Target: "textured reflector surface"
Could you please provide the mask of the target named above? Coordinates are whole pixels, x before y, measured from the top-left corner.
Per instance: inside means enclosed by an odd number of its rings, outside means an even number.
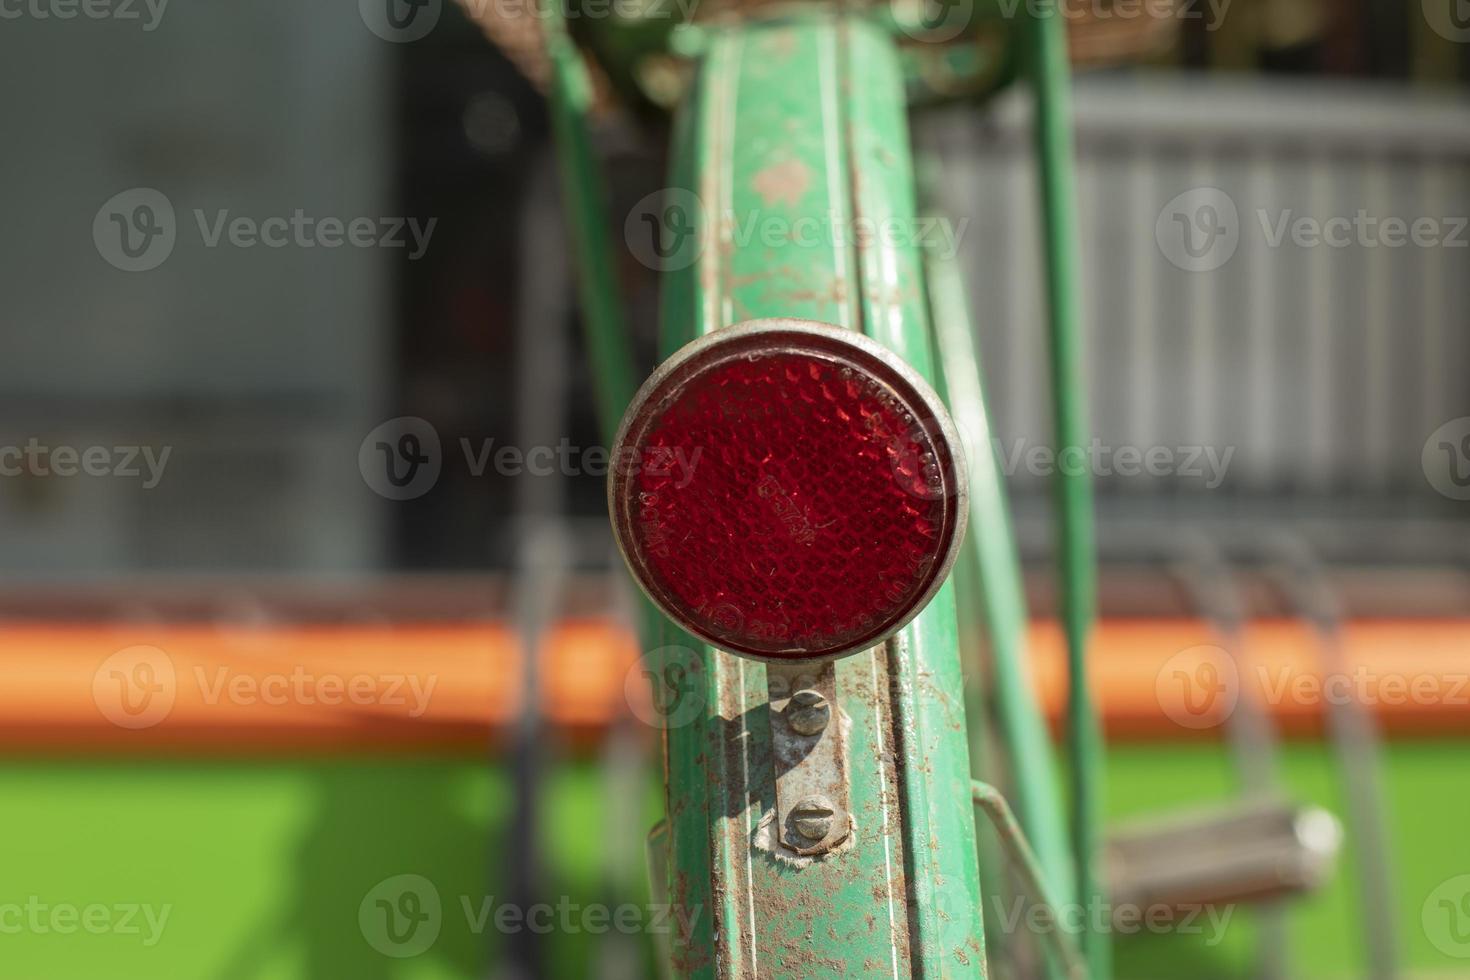
[[[612,502],[626,553],[646,589],[687,628],[727,650],[774,658],[812,657],[861,649],[887,634],[929,596],[957,530],[952,450],[908,392],[841,352],[790,344],[710,357],[657,390],[622,446],[622,458],[637,460]]]

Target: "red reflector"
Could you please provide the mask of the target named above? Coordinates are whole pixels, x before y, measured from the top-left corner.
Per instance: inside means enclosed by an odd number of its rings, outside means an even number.
[[[730,652],[771,659],[805,659],[846,655],[876,645],[914,617],[941,585],[959,547],[966,518],[965,477],[955,430],[936,394],[898,356],[855,332],[804,320],[757,320],[718,331],[687,345],[662,365],[636,394],[615,441],[609,501],[616,538],[639,584],[672,620],[698,638]]]

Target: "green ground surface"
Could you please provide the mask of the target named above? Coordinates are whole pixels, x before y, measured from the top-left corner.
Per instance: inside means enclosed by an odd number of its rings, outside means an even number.
[[[0,978],[59,980],[110,978],[335,978],[396,980],[483,977],[507,938],[494,922],[505,898],[503,840],[511,813],[507,773],[461,760],[299,762],[3,762],[0,778]],[[549,973],[562,977],[598,976],[606,962],[647,956],[646,895],[615,895],[607,862],[642,844],[610,825],[609,787],[594,760],[559,764],[546,782],[542,826],[547,843],[544,900],[563,906],[536,924],[551,927]],[[1456,959],[1437,949],[1420,916],[1435,886],[1470,870],[1470,768],[1463,743],[1417,741],[1392,744],[1384,757],[1398,890],[1395,901],[1405,963],[1419,976],[1470,977],[1470,959]],[[1117,819],[1227,799],[1234,782],[1218,745],[1202,743],[1113,746],[1109,759],[1111,814]],[[1252,922],[1242,911],[1221,930],[1203,922],[1198,934],[1119,938],[1120,977],[1249,977]],[[1291,913],[1294,979],[1361,975],[1354,875],[1348,862],[1326,892]],[[1294,796],[1340,810],[1337,783],[1320,746],[1301,742],[1285,748],[1284,773]],[[656,786],[614,791],[644,795],[647,822],[656,814]],[[600,901],[623,920],[603,922],[585,909]],[[418,907],[401,905],[404,881],[418,894]],[[418,947],[424,952],[403,959],[383,954]],[[424,920],[436,895],[439,916]]]

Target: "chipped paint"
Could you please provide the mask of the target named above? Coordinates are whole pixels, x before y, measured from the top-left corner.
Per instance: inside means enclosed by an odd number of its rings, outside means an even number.
[[[786,159],[770,164],[756,173],[751,180],[751,187],[760,197],[764,205],[769,208],[779,202],[789,208],[796,208],[811,187],[813,175],[807,165],[797,159]]]

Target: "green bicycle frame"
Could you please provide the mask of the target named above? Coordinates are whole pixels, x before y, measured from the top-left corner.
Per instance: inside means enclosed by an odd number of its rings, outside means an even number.
[[[775,797],[766,665],[705,646],[654,614],[644,615],[648,671],[694,709],[671,714],[663,739],[668,819],[657,837],[668,873],[667,894],[696,929],[669,950],[679,977],[832,976],[985,976],[986,968],[979,868],[955,592],[947,583],[918,618],[882,646],[836,661],[836,703],[847,720],[852,841],[815,860],[791,861],[755,845]],[[813,10],[810,14],[701,29],[693,79],[676,117],[670,189],[686,206],[678,232],[688,257],[664,271],[660,350],[664,358],[695,338],[737,323],[765,317],[803,317],[860,331],[894,351],[932,382],[940,382],[932,319],[937,308],[914,236],[883,231],[916,228],[916,201],[899,48],[878,22]],[[604,426],[610,434],[631,394],[633,378],[584,121],[589,89],[560,22],[549,19],[547,39],[554,67],[553,109],[588,332]],[[1096,746],[1082,672],[1091,601],[1090,544],[1086,488],[1063,489],[1067,627],[1074,674],[1071,744],[1074,761],[1074,850],[1069,863],[1050,792],[1025,791],[1021,818],[1055,894],[1092,896]],[[996,694],[1015,779],[1052,779],[1035,705],[1023,684],[1005,679]],[[1051,237],[1052,317],[1057,381],[1074,384],[1077,352],[1070,283],[1072,242]],[[1067,207],[1070,173],[1055,159],[1043,167],[1048,217]],[[1060,23],[1036,23],[1036,64],[1055,74]],[[1060,447],[1081,441],[1080,394],[1073,393],[1059,418]],[[1044,111],[1040,147],[1045,157],[1068,151],[1057,113]],[[1105,949],[1097,941],[1088,946],[1092,977],[1106,975]],[[1006,631],[1005,656],[1015,656],[1015,614],[987,628]],[[1013,599],[985,607],[1016,609],[1017,582],[990,580],[980,588],[1010,590]],[[1043,103],[1057,92],[1049,82],[1037,86]],[[993,469],[987,493],[1000,493]],[[1076,868],[1078,882],[1057,880]]]
[[[709,709],[698,723],[668,730],[673,901],[713,910],[719,933],[676,953],[676,970],[686,975],[980,975],[984,967],[978,874],[953,592],[947,585],[917,620],[887,644],[837,662],[837,702],[851,721],[849,754],[854,845],[796,869],[752,848],[751,839],[774,794],[764,666],[702,646],[697,654]],[[714,33],[678,125],[672,186],[693,193],[701,204],[701,254],[692,266],[666,275],[661,348],[665,356],[695,337],[737,322],[767,316],[797,316],[860,330],[892,349],[929,378],[934,370],[920,256],[912,246],[843,240],[857,227],[913,227],[915,204],[900,72],[890,40],[866,21],[818,18]],[[814,234],[781,242],[742,234],[750,217]],[[666,635],[664,644],[695,646],[687,637]]]

